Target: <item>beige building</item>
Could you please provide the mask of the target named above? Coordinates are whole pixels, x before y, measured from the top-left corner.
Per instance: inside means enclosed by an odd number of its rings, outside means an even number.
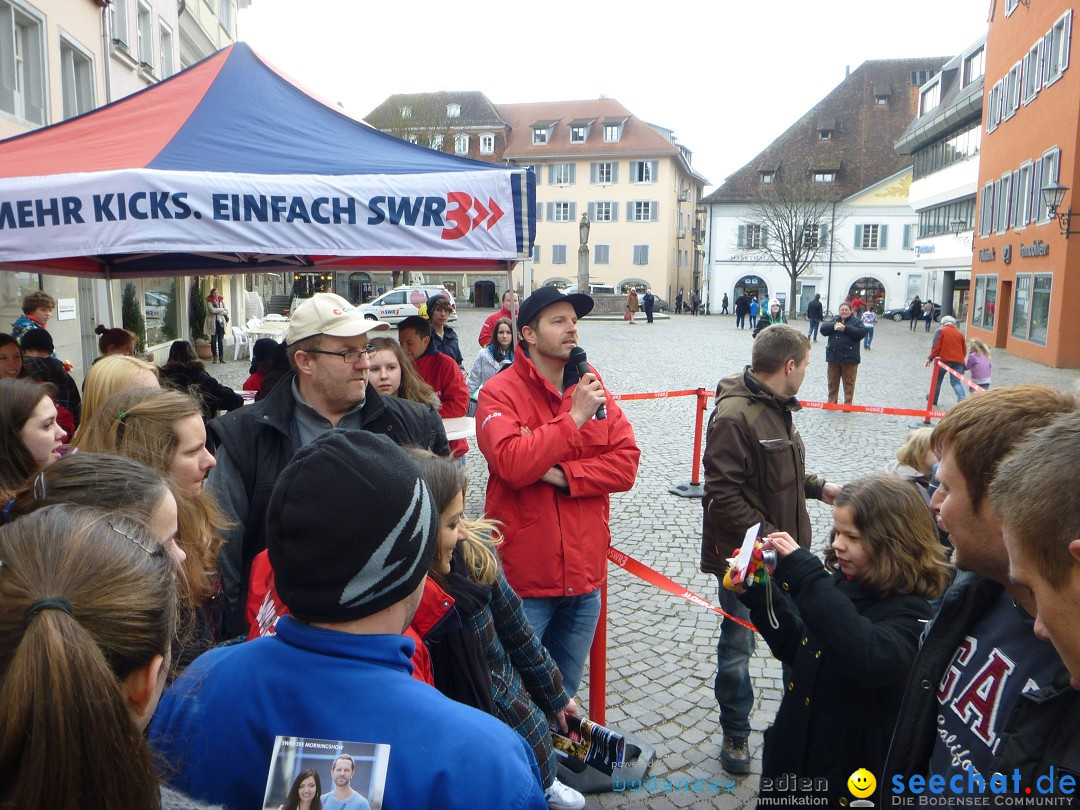
[[[631,287],[650,288],[670,302],[681,288],[687,296],[699,281],[702,223],[698,222],[697,208],[706,180],[692,170],[690,151],[677,143],[673,131],[643,122],[614,99],[495,105],[510,127],[504,160],[534,168],[537,179],[537,238],[531,261],[525,263],[522,282],[526,289],[547,284],[564,285],[577,283],[579,222],[583,213],[590,219],[590,283],[613,287],[623,293]]]

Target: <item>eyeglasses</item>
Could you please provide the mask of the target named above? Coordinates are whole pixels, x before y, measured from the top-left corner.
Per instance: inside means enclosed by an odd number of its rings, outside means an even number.
[[[337,356],[341,358],[346,365],[352,365],[359,361],[362,355],[369,359],[379,350],[376,346],[370,345],[360,350],[344,351],[338,352],[314,349],[306,350],[307,354],[321,354]]]

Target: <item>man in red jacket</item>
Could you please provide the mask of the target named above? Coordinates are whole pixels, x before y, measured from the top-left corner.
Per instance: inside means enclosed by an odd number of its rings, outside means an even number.
[[[505,540],[498,549],[509,583],[522,598],[531,625],[560,668],[568,695],[577,692],[600,612],[600,588],[605,580],[610,533],[608,522],[610,493],[629,490],[634,484],[640,454],[629,422],[592,368],[582,376],[568,359],[578,340],[577,320],[592,310],[593,300],[584,294],[564,295],[554,287],[541,287],[520,305],[520,351],[513,366],[489,380],[481,390],[476,414],[478,446],[489,464],[486,515],[501,522]],[[595,418],[600,407],[606,407],[606,418]]]
[[[468,410],[469,392],[460,368],[452,358],[438,351],[433,341],[430,322],[419,316],[408,316],[397,325],[399,341],[404,351],[412,358],[416,371],[435,391],[441,403],[439,414],[443,419],[465,416]],[[468,440],[459,439],[449,442],[452,456],[458,459],[469,450]]]
[[[495,323],[501,318],[511,319],[511,305],[516,313],[519,303],[518,294],[508,288],[504,293],[502,299],[502,308],[488,317],[485,321],[479,333],[478,342],[481,347],[487,347],[492,340]]]
[[[956,326],[956,320],[951,316],[946,316],[941,319],[941,326],[934,336],[929,357],[924,365],[929,366],[935,359],[939,359],[958,374],[963,375],[967,356],[966,339]],[[958,402],[963,401],[966,394],[965,383],[959,378],[950,374],[949,379]],[[936,370],[937,377],[933,405],[936,406],[943,386],[943,378],[947,372],[938,366]]]

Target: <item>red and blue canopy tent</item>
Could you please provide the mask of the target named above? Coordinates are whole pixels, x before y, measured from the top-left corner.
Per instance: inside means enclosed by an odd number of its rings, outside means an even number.
[[[362,266],[511,268],[531,252],[535,226],[535,177],[530,170],[455,157],[384,134],[313,97],[240,42],[149,88],[73,119],[0,142],[0,270],[106,278],[241,273]]]

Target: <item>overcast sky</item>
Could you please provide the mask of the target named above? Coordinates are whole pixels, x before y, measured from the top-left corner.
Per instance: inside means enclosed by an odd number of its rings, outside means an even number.
[[[693,166],[714,186],[751,159],[839,83],[846,73],[868,59],[956,55],[985,32],[991,0],[907,0],[891,4],[873,0],[692,0],[634,5],[610,0],[547,0],[541,3],[455,3],[444,0],[254,0],[239,16],[239,36],[269,61],[327,101],[341,104],[352,116],[363,117],[394,92],[481,90],[494,104],[612,97],[643,120],[675,130],[677,139],[694,153]]]

